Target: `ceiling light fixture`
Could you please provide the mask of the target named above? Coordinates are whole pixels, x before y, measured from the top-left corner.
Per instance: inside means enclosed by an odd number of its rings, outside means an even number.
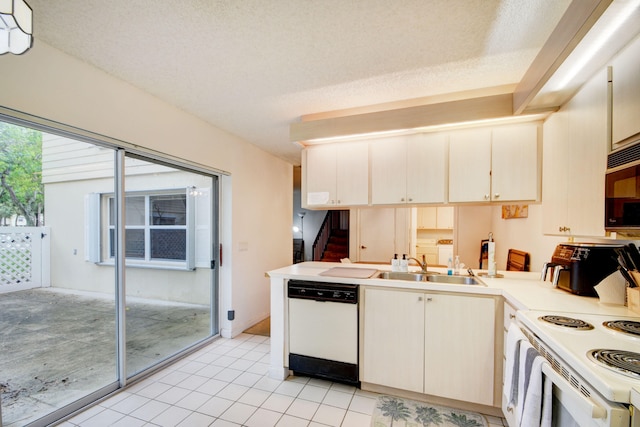
[[[331,137],[313,138],[298,142],[303,147],[328,143],[357,141],[367,139],[367,140],[385,137],[410,135],[420,133],[436,132],[457,129],[487,125],[496,125],[516,123],[540,120],[544,120],[552,111],[550,110],[545,112],[525,114],[514,116],[459,122],[404,129],[400,129],[387,131],[378,131],[366,133],[344,135]]]
[[[574,78],[600,50],[616,32],[633,14],[640,4],[640,0],[628,0],[625,5],[625,1],[620,2],[621,6],[617,12],[613,12],[614,16],[607,20],[601,18],[601,21],[606,23],[605,27],[598,30],[597,34],[589,45],[587,51],[578,59],[575,62],[556,86],[557,91],[567,86]],[[587,35],[583,41],[588,39],[590,35]],[[598,28],[597,23],[592,30]]]
[[[0,0],[0,55],[10,53],[19,55],[27,51],[33,44],[32,29],[32,10],[28,4],[23,0]]]

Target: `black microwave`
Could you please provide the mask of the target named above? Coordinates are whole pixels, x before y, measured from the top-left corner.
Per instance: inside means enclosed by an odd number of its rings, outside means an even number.
[[[617,168],[610,170],[606,173],[605,184],[605,229],[611,231],[640,229],[640,164],[636,164]]]

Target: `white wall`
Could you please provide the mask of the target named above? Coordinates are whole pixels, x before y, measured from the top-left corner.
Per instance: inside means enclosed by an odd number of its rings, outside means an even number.
[[[265,272],[291,263],[292,166],[233,135],[219,129],[93,67],[61,52],[37,40],[33,49],[21,56],[8,55],[0,57],[2,76],[0,80],[0,106],[103,135],[212,168],[227,171],[232,177],[221,180],[232,185],[221,207],[226,224],[220,233],[225,252],[224,264],[220,271],[222,293],[221,322],[223,336],[237,335],[252,324],[269,315],[269,283]],[[224,321],[228,309],[235,309],[236,321]]]
[[[497,270],[504,270],[506,266],[507,253],[509,249],[518,249],[528,252],[531,257],[531,271],[540,271],[544,262],[549,261],[557,244],[568,241],[566,237],[556,236],[547,236],[542,234],[542,204],[529,204],[528,209],[528,218],[502,219],[502,212],[501,205],[483,206],[458,206],[458,219],[456,224],[457,248],[461,261],[477,270],[480,251],[480,241],[489,237],[487,233],[492,232],[496,245],[496,254]]]

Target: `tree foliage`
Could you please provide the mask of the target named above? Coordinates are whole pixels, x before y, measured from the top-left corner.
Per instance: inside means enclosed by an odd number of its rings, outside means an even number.
[[[10,124],[0,122],[0,216],[4,223],[6,218],[20,215],[24,217],[28,226],[43,225],[39,223],[43,209],[44,196],[42,182],[42,134],[38,131]]]

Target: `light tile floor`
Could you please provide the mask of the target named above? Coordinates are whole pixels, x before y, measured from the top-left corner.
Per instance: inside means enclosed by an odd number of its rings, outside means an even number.
[[[120,392],[99,404],[88,409],[65,422],[60,426],[123,426],[127,427],[146,426],[217,426],[277,427],[322,426],[369,427],[376,400],[377,394],[360,390],[354,387],[306,377],[290,377],[284,381],[273,380],[267,376],[269,362],[269,337],[243,334],[233,339],[220,339],[176,363]],[[491,427],[503,427],[503,419],[487,416]]]

